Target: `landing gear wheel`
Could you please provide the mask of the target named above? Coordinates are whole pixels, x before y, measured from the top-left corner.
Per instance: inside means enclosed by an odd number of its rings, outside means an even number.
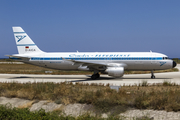
[[[95,80],[96,78],[95,74],[94,76],[93,74],[91,77],[92,80]]]
[[[95,73],[97,74],[93,74],[91,77],[92,80],[94,80],[100,77],[99,73]]]
[[[155,76],[153,75],[152,74],[151,79],[155,79]]]
[[[155,77],[153,71],[151,71],[151,79],[155,79]]]
[[[99,73],[97,73],[96,76],[98,79],[100,77]]]

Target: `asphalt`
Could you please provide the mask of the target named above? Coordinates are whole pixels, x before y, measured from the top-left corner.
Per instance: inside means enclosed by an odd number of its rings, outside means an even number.
[[[179,72],[173,72],[157,73],[153,74],[157,77],[155,79],[151,79],[151,74],[137,74],[125,75],[121,78],[116,78],[110,77],[107,75],[101,75],[101,77],[100,78],[95,80],[91,80],[90,75],[40,75],[22,74],[0,74],[0,82],[17,82],[21,83],[34,82],[52,82],[56,83],[65,82],[71,82],[75,83],[77,82],[92,83],[96,83],[107,84],[120,86],[125,85],[131,85],[140,84],[144,81],[148,81],[146,82],[150,84],[157,83],[163,83],[164,81],[180,84],[180,71]],[[176,68],[180,69],[180,64],[177,64]]]

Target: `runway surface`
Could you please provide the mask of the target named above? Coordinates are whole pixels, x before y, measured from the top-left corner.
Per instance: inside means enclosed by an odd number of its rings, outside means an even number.
[[[164,73],[157,73],[153,74],[157,77],[155,79],[151,79],[151,74],[139,74],[125,75],[121,78],[116,78],[110,77],[107,75],[101,75],[101,77],[99,79],[95,80],[91,80],[90,75],[89,76],[87,75],[39,75],[21,74],[0,74],[0,82],[17,82],[21,83],[34,82],[52,82],[56,83],[63,82],[68,81],[66,82],[71,82],[75,83],[75,82],[94,83],[98,83],[114,85],[130,85],[139,84],[143,82],[144,81],[146,81],[151,84],[156,83],[162,83],[165,81],[174,82],[178,84],[180,84],[180,72],[168,72]],[[180,71],[180,64],[179,64],[175,67],[178,68]]]

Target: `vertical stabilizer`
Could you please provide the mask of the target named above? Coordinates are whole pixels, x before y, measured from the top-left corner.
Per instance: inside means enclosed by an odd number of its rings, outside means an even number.
[[[31,39],[25,32],[21,27],[12,27],[13,30],[16,43],[19,54],[29,53],[42,52]]]

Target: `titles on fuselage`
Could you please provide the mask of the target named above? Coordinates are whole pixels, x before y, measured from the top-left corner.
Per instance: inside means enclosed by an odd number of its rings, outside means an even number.
[[[70,54],[69,57],[128,57],[131,55],[129,54],[103,54],[89,55],[85,54],[81,55],[75,54]]]

